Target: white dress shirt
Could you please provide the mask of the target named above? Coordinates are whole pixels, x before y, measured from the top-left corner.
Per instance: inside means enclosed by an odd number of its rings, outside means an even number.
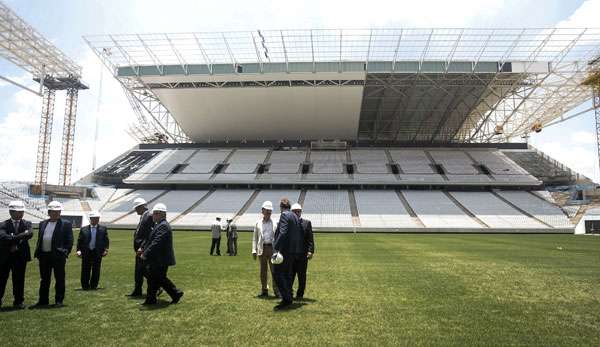
[[[273,223],[271,219],[265,222],[263,219],[262,224],[262,234],[263,244],[272,244],[274,241],[274,236]]]
[[[46,226],[46,227],[44,231],[42,243],[42,251],[45,252],[50,252],[52,249],[52,239],[55,227],[56,227],[56,221],[49,221]]]

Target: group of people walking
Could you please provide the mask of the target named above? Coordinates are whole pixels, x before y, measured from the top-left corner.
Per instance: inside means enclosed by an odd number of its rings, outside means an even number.
[[[272,221],[273,204],[269,201],[264,202],[261,210],[262,216],[254,225],[252,239],[252,257],[259,260],[261,291],[258,297],[268,297],[268,273],[271,273],[273,294],[282,300],[274,309],[285,309],[293,303],[292,285],[297,276],[298,286],[295,300],[303,300],[306,283],[307,266],[314,253],[314,240],[310,221],[302,218],[302,207],[298,204],[291,205],[287,197],[280,200],[281,215],[277,224]],[[178,303],[184,294],[167,276],[168,268],[176,264],[172,230],[167,220],[167,206],[158,202],[150,212],[144,199],[138,198],[133,201],[133,209],[140,217],[133,236],[133,251],[135,259],[134,290],[127,296],[145,298],[143,305],[157,305],[157,298],[163,290],[170,296],[172,305]],[[62,307],[65,296],[65,273],[66,261],[72,250],[74,241],[71,221],[61,218],[63,206],[58,200],[48,203],[48,218],[39,224],[38,238],[34,250],[34,256],[39,262],[40,283],[38,301],[30,308],[50,307],[49,293],[52,275],[54,275],[55,287],[54,307]],[[14,309],[25,309],[24,287],[27,264],[31,260],[29,241],[33,236],[32,223],[24,219],[25,207],[22,201],[14,201],[9,204],[10,218],[0,224],[0,307],[9,276],[12,274]],[[89,215],[90,224],[81,228],[76,245],[76,254],[81,260],[81,289],[86,290],[96,290],[99,286],[102,259],[108,255],[110,242],[107,227],[100,224],[101,213],[93,210]],[[231,256],[237,255],[237,228],[232,219],[228,219],[226,224],[221,224],[221,218],[217,217],[211,228],[212,238],[210,254],[220,255],[220,239],[222,230],[227,233],[227,253]],[[147,282],[146,296],[142,293],[144,278]]]

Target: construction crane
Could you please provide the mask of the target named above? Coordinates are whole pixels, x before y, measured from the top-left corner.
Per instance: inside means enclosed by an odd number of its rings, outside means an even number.
[[[591,87],[593,92],[593,106],[595,114],[595,118],[596,136],[597,142],[598,164],[600,169],[600,56],[589,62],[589,75],[583,82],[583,84]]]
[[[66,90],[66,101],[63,130],[63,136],[59,176],[59,185],[70,185],[73,153],[75,124],[78,95],[78,90],[89,89],[81,80],[81,67],[74,62],[15,13],[7,5],[0,1],[0,57],[4,58],[32,75],[34,80],[39,83],[39,92],[25,86],[5,76],[0,76],[1,79],[42,97],[42,109],[38,142],[35,180],[32,191],[43,195],[47,180],[55,96],[57,90]]]

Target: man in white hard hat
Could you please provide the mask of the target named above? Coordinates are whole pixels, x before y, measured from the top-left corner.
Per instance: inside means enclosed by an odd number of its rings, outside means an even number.
[[[173,243],[173,234],[170,226],[166,219],[167,207],[161,203],[157,203],[153,208],[152,215],[155,225],[141,255],[141,259],[144,260],[148,277],[148,289],[146,299],[143,304],[146,305],[152,305],[157,303],[157,293],[159,288],[163,288],[170,296],[172,300],[170,304],[175,304],[179,302],[184,293],[176,287],[173,283],[167,276],[168,267],[176,265]]]
[[[212,256],[215,249],[216,247],[216,255],[219,256],[221,255],[220,250],[221,233],[224,229],[221,218],[220,216],[216,216],[215,220],[211,226],[211,233],[212,239],[210,251],[210,255]]]
[[[61,213],[63,208],[61,203],[57,201],[53,201],[48,204],[48,213],[49,219],[40,222],[38,238],[36,248],[34,255],[39,260],[40,276],[41,277],[38,302],[33,307],[47,306],[49,303],[49,291],[52,273],[54,273],[55,285],[55,307],[62,307],[65,294],[65,271],[66,261],[73,247],[73,236],[72,225],[70,221],[61,218]]]
[[[144,264],[140,257],[144,249],[144,244],[146,243],[154,225],[151,213],[148,210],[146,201],[142,198],[137,197],[133,203],[133,209],[140,217],[139,221],[134,233],[133,240],[133,248],[135,253],[134,290],[127,296],[134,297],[142,297],[144,292],[142,292],[144,273]]]
[[[292,289],[293,287],[293,283],[296,277],[298,278],[298,287],[296,293],[295,300],[300,301],[304,300],[304,294],[306,286],[306,278],[308,262],[313,256],[315,248],[311,221],[302,217],[302,205],[296,203],[291,206],[292,211],[297,215],[300,220],[304,234],[304,256],[295,260],[293,266]]]
[[[279,293],[273,274],[273,264],[269,261],[273,253],[274,231],[275,231],[274,224],[271,218],[273,206],[271,201],[265,201],[261,207],[262,216],[255,224],[253,229],[252,246],[252,255],[254,260],[259,259],[260,271],[261,293],[257,296],[265,298],[268,297],[268,272],[272,280],[272,285],[275,297],[279,297]]]
[[[9,276],[12,272],[13,298],[13,307],[20,309],[24,308],[24,287],[26,268],[27,262],[31,261],[30,249],[28,240],[33,236],[32,226],[31,222],[23,219],[25,207],[22,201],[13,201],[9,203],[9,210],[10,218],[0,224],[0,306],[2,306],[2,301]]]
[[[96,290],[99,282],[102,259],[108,254],[109,246],[109,240],[107,228],[99,223],[101,217],[99,211],[92,211],[89,215],[90,224],[81,228],[78,239],[76,255],[82,259],[81,278],[81,285],[83,290]]]

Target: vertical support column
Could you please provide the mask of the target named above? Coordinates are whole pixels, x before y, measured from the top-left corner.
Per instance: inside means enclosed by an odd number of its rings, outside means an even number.
[[[43,90],[43,100],[39,132],[37,158],[36,165],[35,184],[40,186],[41,191],[43,192],[47,179],[49,159],[51,138],[53,121],[53,117],[55,97],[55,90],[44,87]]]
[[[596,133],[597,140],[598,164],[600,169],[600,87],[596,87],[598,88],[594,88],[593,103],[595,115],[595,119]]]
[[[78,95],[78,89],[74,88],[67,89],[63,131],[59,178],[59,185],[69,185],[71,180],[71,175],[73,152],[76,116]]]

